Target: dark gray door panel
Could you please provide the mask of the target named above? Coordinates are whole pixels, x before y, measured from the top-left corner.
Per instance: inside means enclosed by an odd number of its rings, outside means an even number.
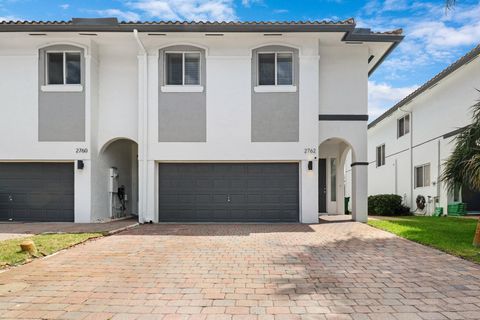
[[[0,163],[0,220],[29,221],[74,221],[74,172],[73,164],[69,163]]]
[[[299,222],[299,202],[298,163],[247,163],[225,164],[204,163],[200,164],[159,164],[159,222]]]
[[[324,213],[326,212],[326,159],[319,159],[318,168],[318,188],[319,212]]]

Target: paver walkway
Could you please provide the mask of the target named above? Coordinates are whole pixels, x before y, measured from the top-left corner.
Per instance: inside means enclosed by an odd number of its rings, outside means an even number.
[[[387,233],[356,222],[338,222],[315,225],[144,225],[116,235],[89,242],[48,258],[36,261],[0,274],[0,318],[27,319],[224,319],[230,320],[269,319],[480,319],[480,266],[402,239]]]
[[[100,232],[108,232],[135,225],[138,221],[133,218],[131,219],[124,219],[101,223],[82,223],[60,222],[0,222],[0,241],[28,236],[34,234],[39,234],[48,232],[53,233],[63,232],[70,233],[76,233],[83,232],[81,233]]]

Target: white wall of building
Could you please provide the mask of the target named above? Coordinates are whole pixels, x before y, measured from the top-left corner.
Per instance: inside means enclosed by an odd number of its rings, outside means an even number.
[[[443,207],[445,214],[449,196],[439,178],[444,162],[450,154],[453,148],[452,139],[443,139],[444,135],[471,123],[471,112],[470,107],[478,101],[480,95],[476,89],[480,87],[480,60],[477,56],[477,59],[463,66],[417,97],[414,100],[368,130],[368,147],[369,177],[368,191],[370,195],[389,193],[395,193],[404,197],[406,205],[415,211],[416,207],[415,200],[418,195],[422,195],[426,198],[431,197],[432,201],[428,207],[428,213],[433,212],[434,208],[433,197],[439,197],[439,205]],[[431,185],[420,188],[414,188],[413,167],[429,163],[431,168],[430,175]],[[397,139],[397,119],[410,112],[412,125],[410,133]],[[376,168],[376,147],[385,143],[386,165]]]
[[[307,170],[308,161],[319,157],[319,144],[330,138],[340,138],[353,147],[356,161],[367,161],[366,123],[348,121],[318,122],[318,114],[367,114],[368,46],[342,44],[339,39],[332,41],[332,35],[316,34],[285,35],[275,41],[262,35],[239,34],[208,38],[203,35],[170,35],[166,37],[140,36],[147,50],[147,74],[145,74],[145,60],[132,34],[99,34],[96,38],[65,33],[34,37],[23,34],[15,34],[15,40],[5,34],[0,37],[0,96],[2,100],[2,116],[0,120],[0,161],[67,161],[84,160],[84,170],[75,170],[75,213],[77,223],[106,218],[104,199],[97,195],[104,194],[106,169],[102,151],[108,143],[121,137],[139,143],[140,187],[140,221],[158,221],[157,196],[158,163],[165,161],[223,161],[230,162],[253,161],[279,161],[298,162],[300,167],[300,190],[301,221],[307,223],[318,222],[318,175],[316,163],[312,173]],[[158,48],[180,44],[192,44],[206,49],[207,77],[207,143],[158,143]],[[75,43],[85,48],[87,81],[85,86],[86,96],[87,129],[85,142],[38,142],[38,125],[38,48],[54,43]],[[272,44],[290,46],[299,50],[299,91],[300,129],[298,142],[278,143],[251,143],[251,61],[253,48]],[[337,196],[343,206],[344,177],[338,179]],[[355,182],[357,189],[366,189],[366,173]],[[356,204],[360,214],[366,216],[366,204]],[[305,148],[315,149],[317,154],[305,154]],[[76,153],[77,148],[88,148],[88,153]],[[335,209],[332,204],[330,212],[343,212],[339,206]],[[141,95],[147,93],[145,106]],[[343,155],[338,151],[339,160]]]

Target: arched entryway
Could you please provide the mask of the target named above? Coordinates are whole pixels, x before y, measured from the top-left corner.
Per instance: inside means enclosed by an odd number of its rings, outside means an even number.
[[[101,203],[101,210],[106,210],[110,219],[116,219],[131,215],[138,216],[138,144],[133,140],[126,138],[115,138],[105,143],[100,150],[96,170],[97,180],[96,184],[99,191],[95,196],[101,195],[104,198],[96,203]]]
[[[349,196],[349,210],[352,215],[352,219],[356,221],[367,222],[367,207],[368,189],[367,191],[368,162],[361,160],[366,158],[364,140],[360,139],[356,142],[352,143],[342,138],[334,137],[323,140],[319,147],[319,180],[318,192],[319,196],[319,214],[330,214],[345,215],[345,196]]]
[[[345,166],[348,154],[353,150],[350,144],[346,141],[340,138],[329,138],[322,142],[319,147],[319,161],[318,166],[319,170],[319,214],[345,214],[345,194],[351,194],[350,190],[346,192],[345,173]]]

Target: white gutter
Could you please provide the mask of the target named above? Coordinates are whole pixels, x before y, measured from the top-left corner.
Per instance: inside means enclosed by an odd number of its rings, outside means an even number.
[[[143,181],[139,185],[139,189],[143,191],[139,194],[141,198],[139,208],[139,222],[146,222],[145,216],[148,212],[148,192],[147,192],[149,183],[148,178],[148,109],[148,55],[144,45],[140,39],[138,33],[138,29],[133,29],[133,35],[137,43],[144,60],[143,63],[143,72],[138,74],[139,83],[138,84],[138,99],[139,121],[138,125],[139,147],[142,161],[141,165],[143,169],[139,173],[139,181]]]
[[[413,151],[413,110],[407,111],[402,109],[402,106],[397,109],[401,111],[408,114],[410,119],[409,118],[409,123],[410,129],[409,127],[410,141],[409,149],[410,153],[410,204],[410,209],[413,210],[414,202],[415,204],[413,197],[415,184],[414,179],[414,172]],[[398,135],[398,127],[397,128],[397,137]],[[399,125],[397,123],[396,126],[398,126]]]

